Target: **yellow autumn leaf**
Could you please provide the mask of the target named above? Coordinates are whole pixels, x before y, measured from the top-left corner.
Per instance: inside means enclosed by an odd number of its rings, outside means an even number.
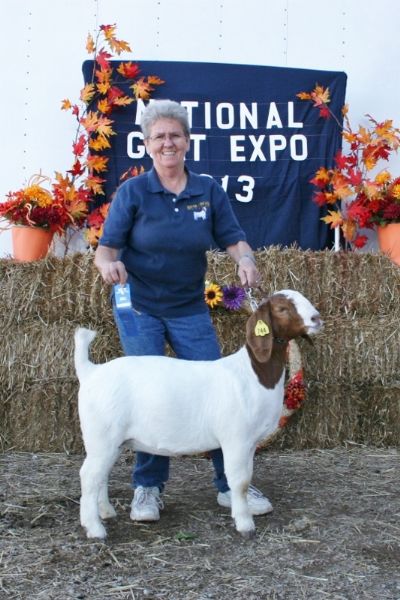
[[[102,135],[99,135],[95,138],[91,138],[88,145],[91,150],[97,151],[101,151],[107,149],[111,147],[111,145],[109,141],[106,137]]]
[[[317,85],[316,86],[312,93],[311,94],[312,99],[314,100],[316,104],[328,104],[330,101],[330,97],[329,88],[326,88],[326,90],[323,86]]]
[[[95,93],[95,85],[92,83],[88,83],[82,89],[80,93],[80,100],[87,104],[91,101]]]
[[[69,110],[72,106],[72,104],[69,99],[64,99],[62,102],[61,109],[64,110]]]
[[[113,101],[114,106],[115,105],[122,106],[126,106],[134,102],[134,99],[127,96],[123,96],[116,98]]]
[[[96,86],[99,93],[103,95],[107,94],[107,93],[110,88],[111,87],[109,82],[108,81],[106,82],[97,84]]]
[[[329,210],[327,216],[321,218],[322,221],[329,225],[332,229],[337,227],[341,225],[343,221],[342,215],[340,211],[333,211]]]
[[[382,185],[389,182],[391,179],[391,175],[389,171],[385,170],[376,175],[375,180],[375,181],[378,185]]]
[[[110,112],[111,108],[106,98],[99,100],[97,104],[98,111],[102,113],[106,113]]]

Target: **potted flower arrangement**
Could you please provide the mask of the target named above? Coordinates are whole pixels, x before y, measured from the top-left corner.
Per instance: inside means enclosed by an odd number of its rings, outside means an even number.
[[[51,182],[50,178],[40,175],[33,176],[25,186],[7,195],[5,202],[0,203],[0,217],[8,221],[8,225],[12,230],[14,256],[16,260],[26,261],[38,259],[45,257],[55,233],[61,234],[70,226],[78,228],[82,226],[87,216],[89,193],[88,189],[83,185],[72,189],[70,180],[56,172],[55,181]]]
[[[382,251],[388,251],[392,259],[400,264],[400,246],[398,258],[395,250],[393,241],[389,243],[389,249],[382,246],[385,235],[394,231],[395,240],[400,243],[400,177],[393,177],[388,169],[379,169],[381,162],[389,159],[392,154],[397,152],[400,145],[400,129],[394,127],[392,120],[378,122],[368,114],[369,126],[360,126],[354,131],[349,121],[347,104],[342,108],[343,125],[329,108],[330,96],[329,89],[318,85],[310,92],[301,92],[297,96],[302,100],[312,101],[323,118],[334,118],[342,130],[342,136],[347,148],[346,152],[339,151],[335,158],[335,163],[332,168],[320,167],[311,181],[318,189],[314,194],[313,199],[318,205],[328,207],[328,214],[322,220],[333,228],[340,228],[345,240],[357,249],[366,245],[367,236],[363,235],[362,229],[376,229]]]

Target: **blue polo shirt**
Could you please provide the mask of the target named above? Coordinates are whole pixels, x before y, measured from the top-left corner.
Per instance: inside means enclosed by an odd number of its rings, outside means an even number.
[[[208,311],[204,299],[204,279],[207,267],[206,251],[215,248],[223,249],[246,238],[235,217],[228,197],[223,189],[214,179],[187,171],[188,178],[186,188],[178,195],[165,190],[158,179],[157,172],[153,169],[148,172],[128,180],[119,187],[113,200],[105,223],[100,245],[122,250],[119,258],[126,266],[131,286],[132,304],[136,310],[157,316],[166,317],[186,316]]]

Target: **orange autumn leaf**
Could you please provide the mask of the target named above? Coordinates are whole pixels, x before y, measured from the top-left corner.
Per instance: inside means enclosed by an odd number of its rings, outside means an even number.
[[[83,126],[88,133],[92,133],[95,132],[98,126],[98,116],[97,112],[89,111],[86,117],[82,117],[80,120],[81,125]]]
[[[305,92],[301,92],[297,94],[296,93],[296,98],[297,97],[302,100],[311,100],[312,98],[310,93]]]
[[[106,98],[102,98],[104,99],[99,100],[97,104],[98,111],[102,113],[107,114],[111,112],[112,108],[112,107],[108,102]]]
[[[105,150],[111,147],[111,145],[109,141],[106,137],[102,135],[98,135],[98,136],[89,140],[89,144],[88,144],[90,149],[99,152]]]
[[[153,85],[160,85],[165,82],[156,76],[152,75],[147,77],[142,77],[136,82],[130,86],[134,93],[136,98],[145,100],[149,99],[151,93],[154,89]]]
[[[340,211],[333,211],[329,210],[327,216],[321,218],[322,221],[329,225],[332,229],[342,225],[343,221],[343,219],[342,215]]]
[[[96,132],[100,135],[107,137],[115,134],[111,126],[112,125],[114,121],[104,116],[102,116],[98,118],[98,124],[97,122]]]
[[[149,75],[147,78],[148,83],[151,85],[160,85],[166,82],[157,76],[153,75]]]
[[[72,105],[69,99],[65,99],[62,101],[61,110],[69,110],[72,106]]]
[[[116,52],[119,56],[122,52],[130,52],[132,51],[129,45],[126,41],[122,40],[118,40],[114,38],[111,38],[108,42],[110,47],[112,51]]]
[[[134,99],[127,96],[122,96],[114,99],[112,103],[113,105],[122,106],[126,106],[134,102]]]
[[[355,221],[351,220],[344,220],[342,225],[341,226],[342,231],[344,236],[347,241],[351,241],[353,240],[356,233],[357,227]]]
[[[89,54],[91,54],[95,52],[95,48],[96,48],[92,35],[89,33],[87,37],[86,45],[86,49]]]
[[[105,179],[103,179],[97,176],[89,176],[86,180],[86,186],[95,194],[105,195],[102,185],[105,181]]]
[[[107,164],[109,160],[109,158],[102,156],[89,154],[86,161],[87,166],[89,170],[92,170],[98,172],[102,172],[106,170],[107,170]]]

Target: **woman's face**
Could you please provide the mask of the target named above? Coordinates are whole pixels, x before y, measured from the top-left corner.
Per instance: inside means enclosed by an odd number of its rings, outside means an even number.
[[[173,119],[161,118],[154,122],[150,130],[150,135],[144,142],[148,153],[152,156],[154,165],[156,169],[171,168],[183,165],[184,158],[190,146],[190,140],[186,136],[180,123]]]

